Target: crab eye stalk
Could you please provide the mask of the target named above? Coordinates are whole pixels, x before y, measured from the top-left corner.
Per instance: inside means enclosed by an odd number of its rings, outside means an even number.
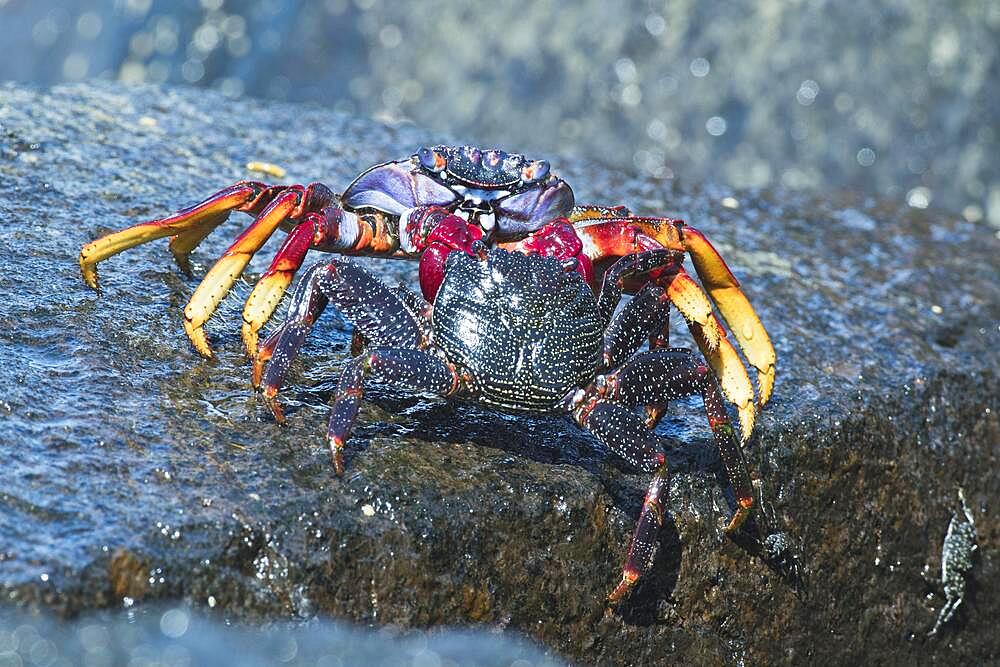
[[[521,177],[522,182],[526,183],[530,183],[541,180],[549,174],[550,166],[546,160],[533,161],[522,168]]]
[[[480,164],[482,156],[481,150],[475,147],[470,146],[465,148],[465,153],[466,157],[471,164],[475,165]]]
[[[418,150],[417,155],[418,159],[422,166],[432,171],[439,172],[445,169],[446,165],[446,158],[435,150],[424,147]]]

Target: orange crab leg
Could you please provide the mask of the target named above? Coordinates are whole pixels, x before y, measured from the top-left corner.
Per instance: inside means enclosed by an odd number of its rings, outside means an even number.
[[[740,288],[739,284],[720,255],[702,233],[690,227],[682,229],[684,244],[703,283],[735,337],[748,362],[757,369],[757,376],[760,406],[765,405],[772,393],[775,376],[775,353],[767,333],[750,303]]]
[[[322,224],[321,218],[318,214],[310,213],[290,233],[274,258],[269,268],[261,275],[244,306],[241,333],[247,355],[252,361],[257,356],[258,332],[271,316],[291,282],[295,273],[301,266],[305,256],[312,245],[316,231]]]
[[[207,358],[211,358],[212,354],[203,326],[243,271],[255,252],[260,249],[281,223],[288,219],[299,206],[303,198],[304,190],[301,186],[291,186],[269,203],[255,220],[234,242],[216,262],[195,290],[184,310],[184,326],[190,340],[198,352]]]
[[[182,270],[188,271],[187,254],[213,229],[227,219],[231,211],[253,204],[267,187],[263,184],[254,182],[240,182],[222,190],[196,205],[182,210],[167,218],[138,224],[104,236],[85,245],[80,252],[79,263],[84,281],[94,289],[98,289],[97,263],[128,249],[155,239],[172,236],[171,249],[175,258]]]
[[[736,405],[740,421],[741,441],[746,443],[752,432],[756,415],[753,387],[741,360],[733,346],[729,341],[723,328],[713,316],[711,323],[704,327],[696,322],[688,321],[688,326],[696,343],[718,380],[722,391],[728,401]],[[718,335],[718,343],[714,348],[710,346],[708,341],[713,335]],[[706,329],[716,328],[717,334],[707,334]]]
[[[584,245],[584,251],[595,263],[659,245],[670,249],[683,251],[690,255],[695,268],[711,299],[731,329],[737,342],[748,360],[758,370],[758,406],[763,406],[771,396],[775,373],[775,354],[767,333],[749,302],[740,289],[739,284],[722,258],[701,232],[685,225],[682,221],[665,218],[643,217],[611,218],[585,217],[574,226]],[[716,337],[705,316],[705,305],[692,289],[686,289],[678,295],[681,301],[675,302],[688,319],[698,322],[704,331],[706,347],[710,349]],[[725,388],[730,393],[741,393],[732,387]],[[599,207],[589,207],[596,211]]]

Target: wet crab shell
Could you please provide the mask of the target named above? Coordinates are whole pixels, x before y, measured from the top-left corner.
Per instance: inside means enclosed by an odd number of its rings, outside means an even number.
[[[350,210],[373,209],[401,218],[416,207],[438,206],[457,212],[470,222],[480,225],[487,234],[494,231],[500,238],[516,238],[537,230],[553,219],[570,215],[575,202],[572,190],[564,181],[551,174],[549,164],[543,160],[530,160],[521,155],[495,149],[486,151],[469,146],[422,148],[408,159],[376,165],[359,175],[342,194],[342,204]]]
[[[435,342],[443,349],[448,359],[468,373],[470,387],[482,403],[506,410],[529,412],[545,412],[553,409],[568,392],[592,379],[600,361],[604,327],[593,293],[575,271],[567,271],[558,260],[491,249],[483,259],[456,251],[448,257],[444,281],[434,301],[432,323]]]

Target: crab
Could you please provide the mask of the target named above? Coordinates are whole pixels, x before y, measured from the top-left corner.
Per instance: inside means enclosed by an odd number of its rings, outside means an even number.
[[[203,327],[258,250],[280,226],[289,234],[245,302],[241,335],[253,367],[252,380],[280,422],[283,417],[275,395],[293,358],[318,314],[331,301],[353,323],[357,335],[334,405],[329,434],[336,471],[343,471],[342,450],[367,377],[408,383],[412,389],[474,400],[504,411],[567,414],[628,460],[653,474],[620,583],[609,598],[621,600],[648,565],[662,510],[667,471],[661,443],[653,431],[672,398],[700,393],[738,504],[726,531],[732,535],[749,515],[753,499],[740,447],[751,435],[757,411],[769,400],[775,380],[775,354],[766,331],[723,258],[701,232],[676,219],[633,215],[625,206],[576,205],[571,186],[551,172],[549,162],[495,149],[439,146],[422,148],[408,158],[379,164],[360,174],[340,196],[321,183],[281,186],[243,180],[167,217],[113,232],[82,247],[79,262],[84,281],[97,290],[97,263],[132,247],[169,235],[171,252],[182,271],[190,274],[190,252],[234,211],[247,212],[255,218],[210,269],[184,308],[184,327],[194,348],[206,358],[213,354]],[[369,273],[340,258],[310,268],[291,299],[289,319],[260,344],[259,333],[275,311],[310,249],[341,254],[419,260],[420,296],[404,288],[390,289]],[[681,312],[706,363],[669,345],[669,307]],[[492,326],[509,328],[507,342],[479,339]],[[736,405],[740,426],[738,439],[730,423],[722,398]],[[623,292],[635,294],[618,315],[613,315]],[[735,346],[756,372],[757,392]],[[683,269],[684,258],[690,258],[702,285]],[[502,280],[482,273],[493,267]],[[635,355],[648,339],[648,352]]]

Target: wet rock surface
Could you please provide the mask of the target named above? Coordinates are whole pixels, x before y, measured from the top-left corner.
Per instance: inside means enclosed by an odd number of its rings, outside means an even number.
[[[281,164],[292,182],[320,180],[339,190],[364,167],[446,139],[309,107],[230,100],[205,91],[88,85],[44,91],[0,86],[0,347],[0,438],[5,464],[0,472],[0,596],[18,605],[71,615],[97,608],[181,598],[217,617],[269,622],[329,615],[362,623],[408,627],[472,624],[524,632],[562,656],[584,663],[716,662],[981,662],[998,657],[998,497],[1000,278],[996,265],[1000,244],[990,227],[841,194],[816,199],[774,191],[741,192],[663,182],[548,156],[582,201],[628,203],[635,211],[680,216],[706,233],[727,259],[771,334],[780,359],[776,392],[747,451],[762,499],[757,529],[779,555],[763,559],[749,537],[734,544],[720,530],[730,511],[698,402],[675,405],[659,431],[674,440],[670,514],[652,574],[620,610],[607,612],[603,600],[616,581],[646,482],[568,422],[497,415],[473,406],[439,403],[375,389],[364,404],[348,450],[346,476],[335,477],[322,441],[328,397],[350,346],[350,327],[329,313],[317,327],[283,394],[290,424],[279,428],[251,393],[239,339],[240,312],[251,283],[241,281],[208,326],[217,358],[201,360],[184,339],[180,311],[203,273],[241,228],[236,217],[197,249],[194,280],[174,268],[164,240],[137,248],[101,264],[101,297],[80,281],[76,260],[79,245],[105,232],[167,213],[242,177],[250,159]],[[962,606],[934,638],[926,637],[945,598],[939,581],[941,548],[960,485],[974,516],[979,541]],[[413,267],[399,262],[374,262],[386,279],[413,280]],[[263,270],[282,239],[274,238],[251,264],[249,278]],[[677,325],[675,344],[690,340]]]

